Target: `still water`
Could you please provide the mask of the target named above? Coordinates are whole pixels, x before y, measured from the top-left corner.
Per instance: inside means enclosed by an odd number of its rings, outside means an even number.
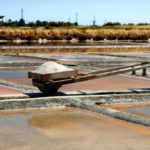
[[[0,65],[3,64],[8,63],[12,64],[13,63],[17,63],[15,62],[20,63],[26,63],[29,61],[25,59],[18,59],[14,57],[4,56],[0,55]]]
[[[0,78],[10,78],[23,77],[27,77],[27,72],[25,71],[0,71]]]
[[[142,107],[131,107],[123,109],[123,111],[124,111],[132,113],[136,113],[140,115],[140,114],[145,116],[150,117],[150,106],[142,106],[144,107],[140,106]]]
[[[19,113],[0,113],[0,149],[11,150],[64,150],[96,150],[101,149],[122,150],[131,149],[136,150],[140,149],[149,150],[150,148],[150,129],[142,127],[144,132],[138,131],[136,127],[136,129],[130,128],[130,126],[120,124],[117,120],[110,119],[104,116],[94,113],[81,110],[79,109],[66,108],[62,109],[53,109],[44,111],[44,110],[33,112]]]

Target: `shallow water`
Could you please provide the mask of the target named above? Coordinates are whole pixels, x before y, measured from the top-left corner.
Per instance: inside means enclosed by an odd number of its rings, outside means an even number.
[[[16,77],[14,78],[19,77],[27,77],[27,72],[23,71],[0,71],[0,78],[13,78]]]
[[[15,57],[11,57],[7,56],[9,57],[0,55],[0,64],[8,63],[12,64],[10,63],[17,63],[15,62],[20,63],[24,63],[29,61],[23,58],[19,59],[18,59]]]
[[[150,106],[145,106],[143,107],[131,107],[123,109],[124,111],[132,113],[136,113],[140,115],[140,114],[146,116],[150,117]]]
[[[67,108],[69,109],[56,109],[48,110],[44,112],[40,111],[24,113],[0,113],[0,149],[11,150],[9,149],[18,150],[36,150],[34,149],[43,150],[47,150],[51,149],[56,150],[64,150],[68,149],[75,150],[93,150],[104,149],[119,150],[134,149],[132,150],[150,149],[150,134],[149,129],[145,129],[148,134],[146,134],[137,130],[124,125],[118,124],[117,121],[109,121],[110,119],[100,115],[93,113],[77,109]]]

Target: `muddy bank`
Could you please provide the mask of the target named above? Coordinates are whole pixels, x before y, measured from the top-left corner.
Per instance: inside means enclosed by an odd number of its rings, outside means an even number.
[[[11,87],[5,86],[0,85],[0,95],[5,95],[18,94],[22,93],[24,92]]]
[[[0,84],[7,87],[11,87],[25,92],[34,92],[34,91],[38,92],[40,91],[36,89],[38,88],[34,87],[25,85],[13,83],[14,82],[10,82],[0,79]]]

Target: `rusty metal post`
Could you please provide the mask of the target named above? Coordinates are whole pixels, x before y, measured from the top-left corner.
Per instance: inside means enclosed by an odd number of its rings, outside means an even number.
[[[143,68],[142,75],[143,76],[147,76],[147,72],[146,68]]]

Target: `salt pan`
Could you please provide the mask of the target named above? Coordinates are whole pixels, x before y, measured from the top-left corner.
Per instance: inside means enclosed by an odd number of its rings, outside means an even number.
[[[43,74],[49,74],[63,72],[67,71],[71,71],[75,70],[62,65],[55,62],[50,61],[48,62],[47,62],[43,64],[35,70],[33,71],[34,73]]]

